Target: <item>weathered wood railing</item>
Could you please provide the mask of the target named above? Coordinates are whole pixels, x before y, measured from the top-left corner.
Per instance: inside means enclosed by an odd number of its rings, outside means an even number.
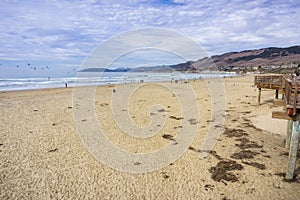
[[[288,110],[288,114],[291,115],[295,115],[299,109],[300,112],[300,79],[298,80],[296,79],[292,80],[289,76],[277,75],[273,75],[271,76],[255,76],[255,80],[254,82],[256,86],[259,90],[259,97],[262,95],[261,94],[261,88],[268,89],[274,89],[277,91],[276,94],[276,99],[278,99],[278,93],[279,89],[282,92],[284,99],[286,107]],[[260,102],[260,98],[259,99],[259,103]]]
[[[285,100],[287,110],[289,115],[296,115],[297,113],[300,109],[300,82],[296,80],[291,81],[293,80],[284,79],[285,84],[285,88],[283,90],[285,96],[284,100]]]
[[[280,89],[282,85],[282,76],[280,75],[273,75],[271,76],[255,76],[255,84],[258,88],[275,89]]]
[[[276,91],[276,99],[278,99],[278,92],[281,88],[282,90],[283,80],[283,76],[279,75],[272,75],[270,76],[255,76],[255,78],[254,83],[259,90],[258,101],[259,105],[260,104],[261,96],[261,88],[270,89],[275,89]]]
[[[260,105],[261,88],[270,89],[276,89],[276,99],[278,99],[278,91],[281,90],[284,96],[283,100],[279,101],[274,101],[274,105],[280,105],[285,106],[286,110],[285,112],[272,112],[272,117],[274,118],[285,119],[289,120],[287,128],[286,147],[289,148],[289,158],[288,167],[286,175],[287,180],[293,179],[295,168],[296,166],[297,152],[299,148],[300,116],[300,79],[292,79],[291,77],[282,75],[278,76],[255,76],[254,84],[259,88],[259,92],[258,101]]]

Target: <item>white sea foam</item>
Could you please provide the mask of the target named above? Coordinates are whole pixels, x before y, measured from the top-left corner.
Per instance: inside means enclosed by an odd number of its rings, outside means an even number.
[[[53,78],[49,77],[42,78],[0,78],[0,91],[28,90],[34,89],[55,88],[65,87],[65,83],[67,83],[69,87],[80,86],[105,85],[114,84],[136,83],[141,81],[146,82],[157,82],[161,81],[182,80],[187,80],[200,79],[221,77],[236,76],[232,74],[218,74],[214,73],[210,74],[178,73],[135,73],[113,72],[107,72],[96,78],[94,73],[87,73],[87,77],[57,77]]]

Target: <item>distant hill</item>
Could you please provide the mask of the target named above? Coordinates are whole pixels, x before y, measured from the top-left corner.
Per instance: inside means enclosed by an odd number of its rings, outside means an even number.
[[[247,50],[239,52],[232,52],[226,53],[219,55],[215,55],[211,57],[206,57],[194,62],[191,61],[171,66],[173,68],[178,71],[189,71],[218,70],[225,71],[238,68],[243,69],[245,68],[270,66],[279,67],[283,65],[287,65],[292,64],[296,65],[300,63],[300,46],[290,46],[292,47],[282,48],[273,47],[251,50]]]
[[[87,68],[79,71],[80,72],[126,72],[130,70],[129,68],[120,68],[114,69],[98,68]]]
[[[151,67],[125,68],[110,69],[100,68],[90,68],[79,71],[81,72],[128,72],[128,71],[135,72],[170,72],[172,71],[189,72],[216,71],[250,71],[254,68],[265,69],[272,69],[268,72],[274,72],[279,73],[285,69],[291,66],[295,67],[300,64],[300,46],[290,46],[292,47],[283,48],[271,47],[259,49],[250,50],[246,50],[239,52],[231,52],[204,58],[200,59],[196,61],[190,61],[170,66],[166,65]]]
[[[88,68],[78,71],[81,72],[169,72],[176,71],[176,70],[167,65],[163,65],[161,66],[146,67],[130,68],[118,68],[114,69],[100,68]]]

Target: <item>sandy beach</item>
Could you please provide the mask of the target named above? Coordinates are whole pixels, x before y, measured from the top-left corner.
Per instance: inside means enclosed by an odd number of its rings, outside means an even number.
[[[210,98],[215,91],[209,91],[207,85],[210,80],[193,80],[188,83],[169,83],[169,89],[157,83],[97,87],[93,96],[92,109],[84,109],[84,113],[91,113],[88,117],[77,115],[76,111],[83,109],[72,88],[49,89],[28,91],[0,92],[0,101],[1,117],[0,124],[0,199],[7,199],[300,199],[300,160],[297,161],[296,178],[292,183],[284,181],[288,158],[288,151],[283,144],[287,124],[286,120],[276,120],[271,118],[272,111],[283,109],[279,107],[273,107],[274,90],[262,90],[261,106],[257,102],[258,92],[253,83],[254,76],[248,76],[221,79],[225,94],[224,124],[218,125],[218,119],[212,115],[214,105],[220,104]],[[132,173],[112,168],[97,159],[86,147],[78,131],[80,127],[87,130],[91,129],[89,116],[96,118],[98,125],[112,144],[132,154],[140,154],[158,151],[169,144],[174,149],[181,144],[177,137],[180,131],[196,130],[194,138],[186,151],[177,159],[161,169],[143,173]],[[216,130],[223,130],[211,152],[201,160],[199,151],[209,129],[213,125]],[[120,127],[127,124],[127,119],[140,127],[150,126],[146,133],[153,131],[153,136],[146,138],[141,138],[126,134]],[[195,114],[189,101],[184,106],[174,91],[184,91],[187,84],[192,87],[199,113]],[[111,110],[117,107],[112,98],[118,98],[122,91],[135,86],[139,86],[128,99],[124,99],[128,108],[120,108],[122,112],[116,116]],[[143,167],[143,162],[134,162],[132,166],[125,165],[126,168]],[[150,120],[163,123],[152,126]],[[112,152],[107,151],[107,157],[110,157]],[[122,117],[123,111],[129,118]],[[187,108],[184,115],[183,107]]]

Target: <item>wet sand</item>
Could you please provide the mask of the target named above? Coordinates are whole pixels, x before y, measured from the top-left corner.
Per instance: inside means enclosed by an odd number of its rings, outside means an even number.
[[[79,99],[75,97],[72,88],[50,89],[30,91],[4,92],[0,93],[1,118],[0,123],[0,171],[0,199],[81,199],[85,198],[114,199],[298,199],[300,195],[300,160],[297,161],[295,182],[287,182],[283,180],[287,166],[288,156],[288,150],[284,148],[283,141],[285,134],[286,124],[284,120],[275,121],[271,119],[271,112],[279,108],[273,108],[274,90],[262,90],[261,106],[257,105],[257,96],[258,92],[253,85],[254,76],[239,77],[222,79],[226,93],[225,100],[225,123],[221,125],[222,133],[212,151],[203,159],[199,158],[201,146],[210,127],[218,129],[212,111],[213,105],[219,103],[213,101],[205,80],[190,81],[199,107],[198,120],[189,117],[189,113],[182,114],[182,107],[188,105],[181,105],[179,99],[173,91],[158,84],[143,84],[127,99],[128,107],[120,111],[128,114],[130,121],[141,127],[151,124],[151,120],[162,116],[164,120],[158,127],[159,132],[148,138],[140,138],[131,136],[125,133],[116,122],[116,117],[111,111],[116,105],[112,99],[121,93],[122,88],[134,87],[130,85],[97,87],[93,110],[83,110],[96,118],[107,139],[119,148],[135,154],[140,154],[158,151],[167,145],[181,145],[176,136],[182,130],[186,130],[184,123],[196,128],[196,134],[192,143],[181,157],[167,166],[153,172],[141,173],[129,173],[113,169],[96,159],[85,147],[77,131],[76,123],[89,127],[90,118],[82,116],[74,116],[74,112],[83,109]],[[171,86],[179,90],[185,87],[186,83],[178,83]],[[139,162],[135,162],[128,168],[143,165]],[[158,108],[152,105],[163,105]],[[108,157],[113,154],[107,152]]]

